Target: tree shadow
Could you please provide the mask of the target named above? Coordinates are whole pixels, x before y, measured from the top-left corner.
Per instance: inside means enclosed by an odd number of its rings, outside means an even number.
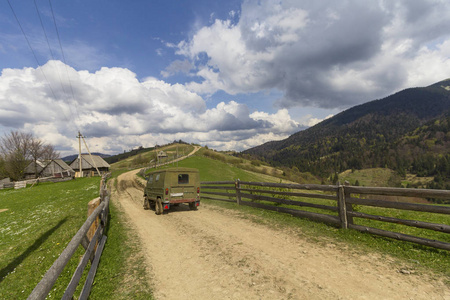
[[[4,268],[0,270],[0,283],[6,278],[7,274],[11,272],[26,258],[33,252],[39,248],[53,233],[67,221],[67,217],[60,221],[53,227],[40,236],[34,243],[25,250],[22,254],[17,257]]]

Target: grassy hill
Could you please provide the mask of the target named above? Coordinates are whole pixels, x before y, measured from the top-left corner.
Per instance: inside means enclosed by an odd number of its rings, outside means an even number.
[[[205,148],[201,148],[194,156],[182,161],[177,164],[170,164],[164,167],[167,168],[177,165],[181,167],[191,167],[199,169],[202,181],[231,180],[239,179],[245,181],[289,182],[306,183],[321,183],[319,178],[308,173],[302,173],[297,170],[292,170],[288,168],[280,169],[261,162],[257,160],[251,160],[240,158],[224,153]],[[114,169],[130,165],[131,162],[136,159],[136,155],[124,161],[113,165]],[[167,151],[174,150],[173,146],[168,146]],[[189,153],[190,148],[184,153]],[[152,163],[145,166],[151,167]]]
[[[133,150],[122,155],[122,154],[111,158],[118,161],[111,164],[111,169],[114,170],[126,168],[136,168],[136,167],[154,164],[157,160],[157,152],[163,151],[169,156],[166,158],[162,158],[161,162],[173,160],[177,155],[181,156],[189,154],[194,148],[194,146],[189,144],[179,143],[174,143],[169,145],[159,147],[151,148],[142,148],[142,151],[137,151]]]

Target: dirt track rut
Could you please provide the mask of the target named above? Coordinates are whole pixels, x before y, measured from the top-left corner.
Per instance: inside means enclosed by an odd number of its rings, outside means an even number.
[[[142,243],[156,299],[428,299],[450,299],[449,287],[439,280],[413,274],[402,274],[392,261],[372,254],[362,255],[350,254],[332,243],[322,246],[302,239],[301,234],[268,228],[237,216],[235,212],[209,205],[203,205],[196,211],[190,211],[187,206],[181,206],[170,213],[158,216],[152,210],[144,210],[142,206],[142,188],[136,182],[135,170],[119,176],[118,191],[114,192],[112,199],[127,215]]]

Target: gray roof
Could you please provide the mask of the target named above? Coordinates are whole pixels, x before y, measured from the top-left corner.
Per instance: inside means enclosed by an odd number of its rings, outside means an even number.
[[[73,172],[73,169],[68,165],[61,159],[55,159],[51,160],[47,160],[41,161],[37,160],[36,162],[36,167],[38,175],[40,173],[51,165],[52,163],[53,162],[61,167],[62,170],[71,171]],[[35,168],[35,163],[31,162],[26,168],[25,170],[25,174],[32,174],[36,173]]]
[[[37,169],[37,173],[39,173],[44,169],[47,164],[47,162],[38,160],[36,161],[36,165],[34,161],[29,164],[25,169],[25,173],[28,174],[32,174],[36,173],[36,169]]]
[[[88,154],[83,154],[81,155],[82,161],[82,169],[90,169],[95,167],[100,168],[110,168],[110,165],[98,155],[92,155],[92,160],[90,155]],[[72,169],[77,170],[79,169],[79,163],[78,156],[75,160],[70,163],[70,167],[72,167]]]
[[[53,162],[54,162],[60,166],[63,170],[73,171],[73,169],[65,162],[61,159],[54,159]]]

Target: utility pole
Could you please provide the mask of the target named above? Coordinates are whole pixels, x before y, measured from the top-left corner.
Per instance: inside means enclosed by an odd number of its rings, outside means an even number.
[[[78,131],[78,135],[77,137],[79,140],[79,157],[78,155],[79,163],[79,176],[77,177],[83,177],[82,170],[81,152],[81,138],[83,137],[80,132],[81,131]]]
[[[83,139],[84,144],[89,155],[91,161],[97,172],[100,177],[102,175],[97,167],[95,162],[88,147],[84,137],[80,132],[79,130],[77,138],[79,139],[79,172],[79,177],[83,177],[82,168],[82,163],[81,144],[81,139]]]

